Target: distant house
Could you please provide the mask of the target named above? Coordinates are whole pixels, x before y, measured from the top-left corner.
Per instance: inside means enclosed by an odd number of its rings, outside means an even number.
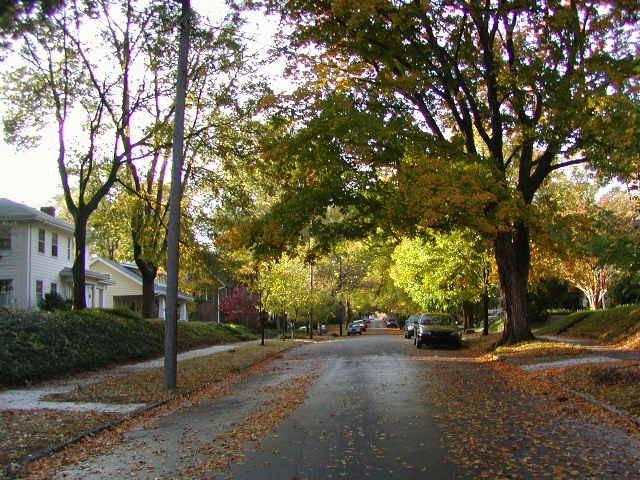
[[[105,308],[112,308],[125,307],[137,312],[142,312],[142,277],[136,265],[125,263],[119,263],[103,257],[92,257],[89,264],[92,271],[108,274],[114,283],[110,288],[105,299]],[[162,319],[166,319],[166,297],[167,289],[165,284],[155,281],[155,317]],[[188,321],[187,305],[194,302],[194,297],[178,292],[178,320]]]
[[[0,197],[0,306],[30,309],[39,308],[40,302],[46,293],[55,292],[68,299],[72,298],[72,269],[74,258],[73,225],[55,216],[55,208],[46,207],[39,210]],[[86,302],[88,307],[105,307],[106,291],[112,282],[107,274],[86,270]]]

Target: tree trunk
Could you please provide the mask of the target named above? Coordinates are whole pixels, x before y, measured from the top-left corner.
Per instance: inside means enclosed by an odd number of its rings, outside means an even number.
[[[77,310],[81,310],[86,308],[86,279],[85,275],[86,265],[85,261],[86,239],[86,234],[88,218],[78,215],[75,219],[75,228],[74,232],[75,248],[75,256],[72,269],[73,287],[73,307]]]
[[[157,274],[158,266],[143,260],[137,253],[141,251],[135,244],[134,247],[134,252],[135,262],[141,274],[143,287],[142,292],[142,318],[154,318],[158,317],[160,312],[156,314],[155,309],[155,281]]]
[[[464,329],[465,331],[471,328],[472,328],[473,314],[473,304],[470,302],[466,301],[462,304],[463,309]]]
[[[503,335],[499,343],[504,345],[516,343],[534,338],[529,327],[527,314],[528,278],[530,263],[529,229],[522,223],[518,223],[511,232],[498,232],[495,241],[495,256],[497,264],[501,288],[504,295],[506,319]]]
[[[487,336],[489,333],[489,316],[488,312],[489,308],[489,296],[486,284],[485,284],[482,298],[483,314],[483,336]]]

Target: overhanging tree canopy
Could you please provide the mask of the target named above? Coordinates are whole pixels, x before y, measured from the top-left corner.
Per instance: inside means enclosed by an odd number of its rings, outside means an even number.
[[[284,157],[304,174],[285,179],[306,197],[323,204],[360,203],[367,215],[402,197],[413,186],[403,181],[402,171],[428,168],[434,158],[446,165],[468,165],[490,181],[479,204],[486,221],[481,228],[492,237],[508,317],[502,342],[515,342],[531,337],[526,310],[530,255],[528,211],[536,192],[549,174],[563,167],[588,162],[595,167],[626,173],[638,155],[639,122],[637,60],[634,50],[638,34],[638,13],[631,4],[575,1],[501,2],[405,2],[349,0],[334,2],[268,0],[270,9],[281,14],[289,31],[288,53],[300,64],[307,79],[307,94],[318,108],[305,113],[294,107],[291,138],[322,139],[326,150],[322,152],[309,141]],[[353,136],[361,127],[363,111],[399,132],[410,132],[414,142],[392,162],[390,148],[399,145],[385,135],[389,128],[370,129],[365,136]],[[414,204],[430,206],[420,215],[413,212],[418,221],[426,224],[467,221],[444,208],[437,219],[430,218],[435,206],[455,201],[444,196],[423,198],[420,191],[413,191]],[[332,95],[353,101],[352,116],[340,116],[341,130],[320,121],[337,103],[324,101]],[[431,168],[427,182],[443,176]],[[403,128],[392,124],[408,121],[412,126]],[[415,146],[422,146],[423,156],[416,155]],[[306,208],[305,214],[313,215],[318,209]],[[325,187],[332,181],[333,194]],[[363,174],[369,182],[357,182]]]

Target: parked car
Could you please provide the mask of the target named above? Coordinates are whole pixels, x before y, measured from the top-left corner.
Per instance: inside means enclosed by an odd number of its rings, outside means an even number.
[[[367,328],[367,325],[365,320],[363,319],[358,319],[351,322],[354,324],[359,324],[361,327],[363,332],[366,332]]]
[[[392,319],[386,322],[386,328],[393,328],[398,329],[399,327],[399,326],[396,320]]]
[[[420,317],[415,325],[415,344],[418,349],[425,345],[450,345],[457,348],[461,346],[462,334],[457,324],[450,315],[441,313],[423,313]]]
[[[404,328],[404,337],[407,338],[413,338],[415,329],[415,322],[419,319],[419,315],[413,315],[409,316],[405,321]]]
[[[348,326],[347,330],[347,334],[348,336],[357,334],[362,335],[363,331],[363,327],[362,323],[359,323],[353,322]]]

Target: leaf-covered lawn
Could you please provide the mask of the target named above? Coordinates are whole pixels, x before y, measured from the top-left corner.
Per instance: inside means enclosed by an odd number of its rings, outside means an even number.
[[[637,331],[640,324],[640,307],[637,305],[628,305],[605,310],[601,310],[590,312],[588,316],[568,329],[565,333],[569,336],[583,337],[596,339],[607,342],[619,340],[623,339],[624,337]]]
[[[470,356],[465,358],[453,352],[438,351],[430,354],[420,374],[427,375],[425,398],[433,404],[436,421],[443,433],[443,443],[449,454],[449,460],[460,467],[463,473],[462,478],[485,479],[587,479],[638,478],[638,437],[627,433],[638,430],[635,426],[577,397],[571,395],[559,385],[549,384],[507,362],[487,362]],[[418,356],[426,354],[424,350]]]
[[[617,362],[613,364],[601,364],[583,365],[562,369],[545,371],[540,374],[545,380],[560,384],[577,391],[589,394],[605,403],[626,411],[636,416],[640,416],[640,362]]]
[[[277,354],[293,346],[291,342],[272,341],[262,346],[253,344],[229,351],[183,361],[178,363],[178,394],[189,392],[209,383],[222,381],[230,375],[236,373]],[[164,385],[164,368],[154,368],[110,379],[77,389],[71,392],[48,396],[49,400],[113,403],[147,403],[164,400],[171,398],[174,394],[166,391]]]
[[[588,316],[591,311],[579,311],[568,315],[562,316],[554,316],[542,326],[534,330],[535,335],[550,335],[562,333]]]
[[[510,361],[517,364],[528,363],[549,362],[578,356],[589,351],[580,345],[541,340],[533,340],[509,346],[500,346],[495,349],[495,354],[502,359]]]
[[[46,410],[38,411],[6,411],[0,412],[0,466],[0,470],[9,463],[18,461],[28,454],[60,444],[73,438],[81,433],[111,421],[118,415],[101,413],[81,413]]]

